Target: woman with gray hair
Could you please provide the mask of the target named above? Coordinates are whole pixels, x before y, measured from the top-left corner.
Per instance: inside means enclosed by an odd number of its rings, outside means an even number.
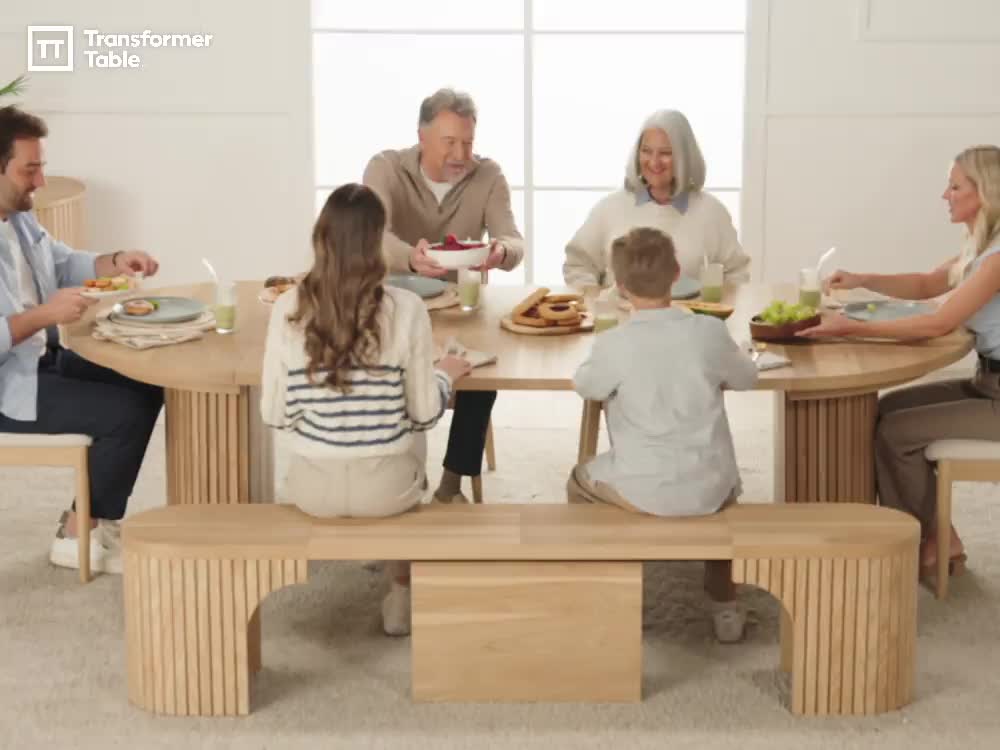
[[[706,164],[687,118],[677,110],[658,110],[645,120],[632,147],[627,163],[624,187],[600,200],[567,246],[563,272],[566,284],[579,288],[595,285],[610,287],[614,282],[609,260],[612,241],[636,227],[655,227],[673,238],[682,274],[696,278],[704,262],[723,264],[726,281],[747,281],[750,259],[742,250],[728,210],[715,197],[703,191]]]

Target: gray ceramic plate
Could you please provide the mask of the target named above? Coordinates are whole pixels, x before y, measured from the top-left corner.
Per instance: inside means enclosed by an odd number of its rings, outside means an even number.
[[[698,280],[681,275],[672,287],[671,294],[674,299],[687,299],[697,297],[701,291],[701,285]]]
[[[844,306],[844,314],[849,318],[861,321],[878,322],[889,321],[931,313],[936,308],[927,303],[912,301],[890,300],[881,300],[867,303],[863,302],[849,303]]]
[[[130,322],[152,323],[174,323],[183,322],[195,319],[205,311],[206,305],[194,299],[168,296],[149,296],[134,299],[143,299],[156,303],[157,309],[148,315],[138,316],[129,315],[116,309],[112,315],[119,320]]]
[[[443,280],[416,275],[400,274],[389,274],[386,279],[387,284],[410,291],[426,299],[441,295],[447,287],[447,282]]]

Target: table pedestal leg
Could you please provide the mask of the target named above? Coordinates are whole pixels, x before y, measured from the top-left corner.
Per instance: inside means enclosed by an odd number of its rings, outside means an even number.
[[[273,445],[270,429],[261,422],[259,410],[259,388],[244,386],[214,391],[193,391],[168,388],[165,395],[166,413],[167,495],[169,504],[198,504],[268,502],[274,500]]]
[[[877,414],[877,392],[849,393],[796,394],[776,393],[775,434],[775,500],[788,502],[875,502],[874,457],[874,431]]]

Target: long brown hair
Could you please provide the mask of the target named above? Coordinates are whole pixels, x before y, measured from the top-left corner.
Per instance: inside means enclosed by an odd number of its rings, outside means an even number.
[[[372,368],[380,352],[381,336],[378,315],[384,292],[382,285],[387,269],[381,246],[387,214],[378,196],[366,186],[352,183],[341,186],[331,193],[321,211],[313,231],[314,264],[299,286],[298,308],[287,319],[303,326],[308,360],[307,378],[314,383],[318,372],[325,372],[323,383],[346,394],[350,390],[346,373],[353,368]]]

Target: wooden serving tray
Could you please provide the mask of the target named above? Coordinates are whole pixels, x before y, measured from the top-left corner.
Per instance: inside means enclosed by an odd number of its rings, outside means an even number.
[[[500,322],[501,327],[511,332],[525,335],[552,336],[591,332],[594,328],[594,319],[591,313],[587,312],[582,314],[582,321],[580,325],[574,326],[551,326],[543,328],[538,328],[514,323],[510,315],[504,316]]]

